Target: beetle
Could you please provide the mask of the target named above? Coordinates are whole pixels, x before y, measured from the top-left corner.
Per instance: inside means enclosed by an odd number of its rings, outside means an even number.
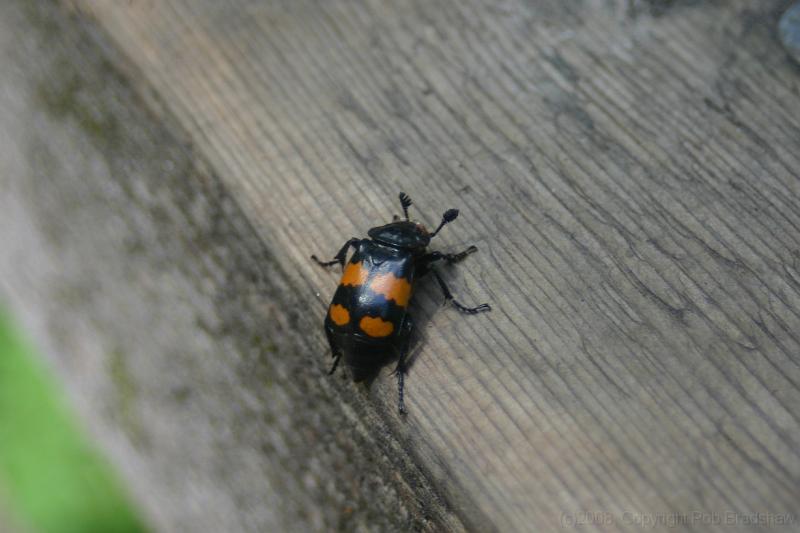
[[[415,281],[430,273],[435,277],[447,303],[452,303],[461,313],[472,314],[492,310],[488,303],[469,308],[456,300],[435,266],[436,262],[456,263],[478,250],[473,245],[458,253],[449,254],[428,250],[428,245],[444,226],[454,221],[459,215],[458,209],[448,209],[444,214],[438,227],[431,234],[421,222],[409,220],[408,209],[413,203],[407,194],[400,192],[399,197],[405,220],[396,215],[391,223],[371,228],[366,239],[352,238],[345,243],[331,261],[322,261],[312,254],[311,259],[325,268],[340,264],[343,271],[339,285],[328,308],[324,326],[334,361],[329,373],[333,375],[342,357],[351,369],[355,381],[361,381],[372,374],[392,356],[397,356],[398,406],[400,413],[405,413],[404,396],[404,379],[413,321],[408,309]],[[350,248],[355,249],[349,261],[345,260]]]

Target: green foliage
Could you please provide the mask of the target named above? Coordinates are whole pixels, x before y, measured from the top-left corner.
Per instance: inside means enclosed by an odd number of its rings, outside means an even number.
[[[132,510],[108,465],[88,444],[71,417],[57,383],[40,359],[15,331],[8,317],[0,311],[0,493],[8,496],[10,511],[23,525],[35,532],[54,533],[135,533],[146,531],[141,522]]]

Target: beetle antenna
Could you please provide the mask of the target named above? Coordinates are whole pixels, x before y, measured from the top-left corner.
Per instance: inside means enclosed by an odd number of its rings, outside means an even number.
[[[409,220],[408,209],[413,203],[409,196],[404,193],[405,192],[400,192],[399,197],[405,218],[407,220]]]
[[[429,237],[432,238],[447,224],[454,221],[458,217],[459,213],[458,209],[449,209],[443,214],[442,220],[437,228]]]

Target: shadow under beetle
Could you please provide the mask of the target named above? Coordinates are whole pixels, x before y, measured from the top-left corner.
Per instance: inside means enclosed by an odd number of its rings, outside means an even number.
[[[455,300],[446,284],[433,265],[437,262],[457,263],[478,249],[472,245],[460,253],[448,254],[427,250],[430,240],[447,224],[454,221],[460,212],[456,209],[450,209],[445,212],[438,227],[431,234],[421,223],[409,220],[408,209],[413,201],[404,193],[399,196],[405,220],[396,215],[391,223],[368,230],[369,239],[352,238],[346,242],[332,260],[325,262],[312,255],[313,260],[326,268],[340,263],[343,269],[342,277],[328,310],[324,325],[334,361],[329,374],[333,374],[342,356],[352,370],[355,381],[361,381],[373,373],[393,355],[399,358],[395,372],[398,381],[399,411],[405,414],[404,397],[404,378],[413,322],[407,308],[412,295],[414,281],[430,273],[434,275],[445,297],[445,303],[450,302],[461,312],[471,314],[491,310],[490,306],[484,303],[476,307],[467,307]],[[345,267],[347,253],[351,247],[355,250]]]

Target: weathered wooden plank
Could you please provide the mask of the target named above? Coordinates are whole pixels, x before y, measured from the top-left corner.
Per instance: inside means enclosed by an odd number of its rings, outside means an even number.
[[[634,518],[662,513],[791,512],[800,496],[798,335],[800,294],[798,73],[776,40],[775,25],[786,1],[671,2],[555,1],[515,2],[171,2],[79,0],[72,3],[91,15],[129,59],[128,71],[142,92],[156,91],[161,111],[175,117],[210,165],[287,280],[272,288],[297,316],[286,331],[313,331],[307,345],[327,364],[319,322],[336,279],[307,262],[309,253],[333,253],[338,243],[396,212],[396,192],[406,190],[429,222],[445,207],[461,207],[463,217],[440,238],[443,249],[476,242],[482,251],[446,274],[462,299],[494,304],[492,315],[464,318],[449,310],[435,313],[439,298],[432,284],[423,284],[417,306],[424,336],[408,381],[408,418],[394,415],[394,382],[384,374],[368,392],[337,379],[334,391],[348,405],[355,403],[371,425],[382,419],[460,519],[476,530],[549,530],[584,511],[600,511],[611,529],[639,529]],[[724,529],[724,524],[687,524],[696,530]],[[321,370],[299,365],[295,372],[304,377]]]
[[[121,61],[103,42],[81,17],[68,18],[53,2],[37,5],[21,0],[0,3],[0,203],[0,299],[12,307],[62,377],[89,431],[121,470],[138,504],[156,531],[279,531],[463,529],[458,518],[447,508],[369,404],[356,398],[343,409],[332,391],[336,385],[318,364],[325,357],[304,339],[296,319],[305,304],[286,291],[288,279],[217,178],[165,118],[150,114],[113,67]]]

